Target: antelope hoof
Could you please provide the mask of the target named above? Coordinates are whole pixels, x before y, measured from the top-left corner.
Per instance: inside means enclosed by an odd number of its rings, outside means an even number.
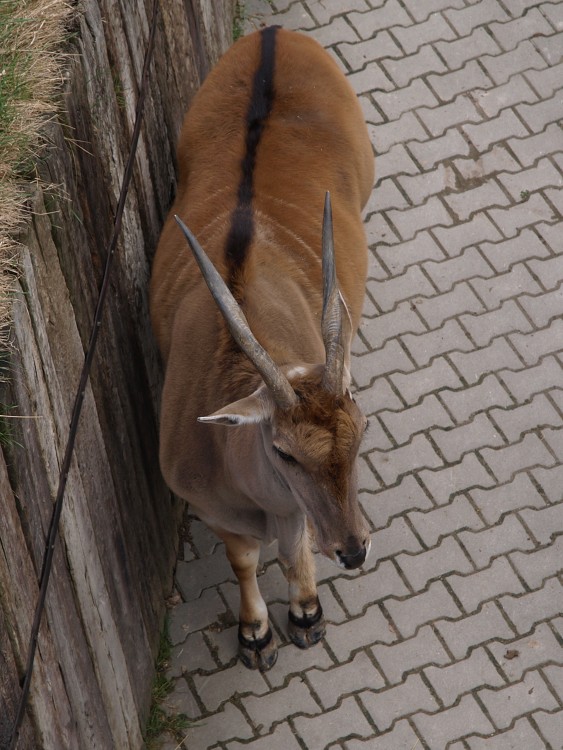
[[[239,645],[238,651],[239,657],[244,666],[249,669],[257,669],[264,672],[273,667],[277,659],[278,652],[276,640],[270,627],[269,626],[266,635],[261,638],[254,637],[250,639],[246,638],[239,627],[238,635]]]
[[[314,614],[298,617],[289,610],[288,620],[288,634],[292,642],[301,649],[307,649],[319,642],[324,637],[326,630],[326,625],[321,605],[319,603],[317,611]]]

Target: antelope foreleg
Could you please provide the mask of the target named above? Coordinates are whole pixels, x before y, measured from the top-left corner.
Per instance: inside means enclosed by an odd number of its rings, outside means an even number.
[[[325,622],[321,605],[317,593],[315,564],[308,533],[306,529],[296,542],[293,549],[287,556],[282,553],[282,557],[289,586],[288,634],[293,643],[304,650],[319,642],[325,633]]]
[[[250,537],[232,534],[215,529],[216,533],[225,543],[227,556],[239,583],[240,597],[239,624],[238,636],[239,642],[239,656],[244,665],[249,668],[264,671],[273,666],[277,657],[277,644],[269,623],[267,608],[259,590],[256,574],[259,559],[260,545],[258,541]]]

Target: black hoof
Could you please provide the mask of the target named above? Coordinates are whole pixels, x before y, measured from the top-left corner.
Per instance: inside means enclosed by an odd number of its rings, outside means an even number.
[[[251,669],[257,669],[263,672],[269,670],[276,663],[278,652],[276,639],[274,637],[271,629],[269,626],[266,635],[258,639],[257,638],[247,639],[242,633],[239,626],[238,638],[239,642],[238,654],[241,661],[246,668]]]
[[[321,605],[318,603],[318,610],[312,615],[306,615],[300,618],[296,616],[289,609],[288,622],[288,634],[292,642],[301,649],[307,649],[319,642],[324,637],[326,630],[326,625]]]

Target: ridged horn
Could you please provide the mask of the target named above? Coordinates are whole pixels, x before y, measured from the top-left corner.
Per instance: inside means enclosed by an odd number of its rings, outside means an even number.
[[[278,407],[286,409],[297,403],[298,398],[284,374],[253,335],[242,311],[222,277],[215,268],[196,238],[176,214],[175,219],[182,231],[191,249],[209,289],[235,341],[257,369],[271,393]]]
[[[322,230],[322,264],[323,286],[323,305],[321,329],[325,348],[326,363],[322,381],[324,387],[332,393],[339,394],[343,393],[344,357],[344,351],[342,317],[342,305],[336,275],[330,193],[326,192]]]

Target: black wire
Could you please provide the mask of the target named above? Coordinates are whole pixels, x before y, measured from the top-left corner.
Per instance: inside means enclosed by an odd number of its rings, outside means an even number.
[[[46,546],[44,552],[40,582],[40,590],[29,642],[25,676],[18,706],[18,710],[12,731],[9,750],[15,750],[28,699],[40,626],[51,572],[54,552],[63,505],[64,496],[83,403],[101,323],[103,308],[108,291],[110,273],[118,237],[120,232],[124,207],[131,179],[140,132],[150,64],[154,48],[156,25],[159,4],[158,0],[154,0],[149,38],[145,56],[134,125],[129,154],[124,174],[111,237],[109,242],[103,278],[84,362],[73,408],[70,427],[63,462],[61,467],[57,494],[50,523]]]

